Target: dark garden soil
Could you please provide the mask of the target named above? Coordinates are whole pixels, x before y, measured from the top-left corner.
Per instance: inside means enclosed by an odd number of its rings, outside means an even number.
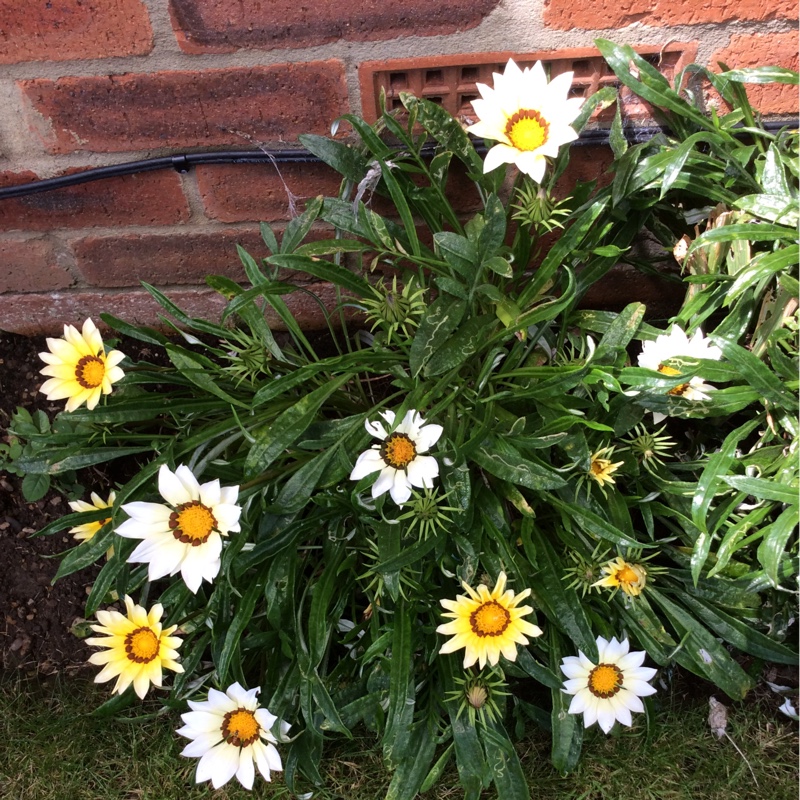
[[[54,520],[70,512],[67,498],[53,489],[37,502],[26,502],[21,491],[21,478],[0,470],[0,667],[21,669],[25,672],[47,674],[78,671],[84,668],[91,649],[71,631],[83,618],[85,600],[100,565],[95,565],[52,583],[58,567],[58,556],[75,545],[75,541],[66,530],[51,536],[35,537],[35,533]],[[8,443],[7,429],[13,414],[19,405],[32,412],[42,409],[51,419],[63,408],[64,402],[50,402],[37,390],[45,379],[38,373],[42,365],[37,353],[47,349],[44,337],[29,338],[0,331],[0,442]],[[97,469],[80,472],[80,483],[86,488],[82,498],[88,501],[91,490],[107,497],[110,479]],[[127,341],[119,347],[128,355],[150,357],[138,342]]]

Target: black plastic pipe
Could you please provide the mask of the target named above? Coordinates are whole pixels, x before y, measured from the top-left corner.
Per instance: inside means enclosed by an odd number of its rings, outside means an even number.
[[[0,200],[26,196],[32,194],[54,190],[98,180],[162,169],[171,168],[183,173],[198,165],[221,164],[296,163],[320,163],[320,159],[303,148],[278,150],[248,150],[201,152],[182,154],[129,162],[88,169],[77,173],[0,188]],[[659,134],[669,134],[669,130],[658,126],[633,126],[623,129],[626,140],[631,143],[646,141]],[[573,145],[589,145],[608,144],[610,132],[606,129],[583,130]],[[798,127],[798,120],[784,121],[769,121],[762,123],[767,131],[776,131],[788,126]],[[423,154],[428,148],[433,155],[435,146],[423,148]],[[480,144],[476,149],[481,152],[486,150]]]

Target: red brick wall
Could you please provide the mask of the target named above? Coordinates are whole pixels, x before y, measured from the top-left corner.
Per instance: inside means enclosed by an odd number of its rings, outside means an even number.
[[[715,67],[718,60],[732,67],[776,62],[797,69],[796,5],[794,1],[715,0],[702,4],[683,0],[615,3],[605,0],[577,6],[569,0],[545,0],[541,6],[522,0],[392,0],[317,0],[303,4],[277,0],[39,0],[0,0],[0,187],[112,164],[205,149],[285,148],[295,146],[300,132],[327,133],[333,120],[344,112],[371,114],[368,85],[360,67],[395,69],[395,63],[415,65],[472,63],[482,53],[552,53],[554,58],[573,59],[599,35],[657,51],[669,42],[686,42],[699,62]],[[276,168],[271,165],[206,166],[181,174],[169,169],[100,181],[0,202],[0,328],[27,333],[50,332],[106,309],[138,322],[155,323],[159,308],[139,286],[141,279],[158,285],[191,314],[217,313],[223,302],[203,284],[206,273],[243,277],[235,244],[264,255],[257,222],[265,219],[280,228],[290,217],[291,199],[336,193],[339,177],[320,164],[293,163]],[[797,113],[795,87],[749,86],[750,97],[768,114]],[[306,326],[319,324],[317,305],[301,292],[290,297]],[[587,151],[575,159],[575,177],[588,178],[608,159]],[[325,296],[326,286],[308,285]],[[709,92],[708,104],[720,102]]]

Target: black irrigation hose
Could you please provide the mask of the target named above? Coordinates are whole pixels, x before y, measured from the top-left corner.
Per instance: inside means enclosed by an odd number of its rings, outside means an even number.
[[[0,200],[14,198],[63,188],[97,180],[168,168],[184,173],[194,166],[211,164],[302,163],[321,163],[320,158],[300,148],[280,150],[247,150],[188,153],[123,163],[89,169],[76,173],[0,188]],[[659,134],[669,134],[668,129],[658,126],[633,126],[625,129],[624,133],[628,142],[637,143],[648,140]],[[609,143],[609,131],[605,129],[583,130],[573,145],[600,145]],[[797,126],[797,120],[785,121],[769,121],[762,123],[767,131],[776,131],[788,125]],[[434,146],[423,148],[424,153],[428,148],[433,155]],[[481,146],[477,146],[479,152],[486,150]]]

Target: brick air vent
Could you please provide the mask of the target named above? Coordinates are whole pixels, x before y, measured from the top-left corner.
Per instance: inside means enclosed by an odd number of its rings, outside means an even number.
[[[531,66],[538,60],[542,61],[551,78],[571,70],[574,74],[571,96],[587,97],[604,86],[620,86],[616,77],[595,47],[523,54],[509,53],[487,53],[368,62],[359,65],[363,115],[371,123],[380,114],[379,101],[381,89],[385,90],[387,109],[401,109],[400,92],[409,92],[441,105],[454,116],[468,123],[475,120],[470,101],[478,97],[476,82],[492,86],[492,72],[502,72],[509,58],[513,58],[522,67]],[[671,43],[663,47],[643,46],[633,48],[672,81],[676,73],[695,59],[697,44]],[[649,116],[645,106],[624,88],[621,93],[628,118],[641,118]],[[600,119],[611,118],[608,111]]]

